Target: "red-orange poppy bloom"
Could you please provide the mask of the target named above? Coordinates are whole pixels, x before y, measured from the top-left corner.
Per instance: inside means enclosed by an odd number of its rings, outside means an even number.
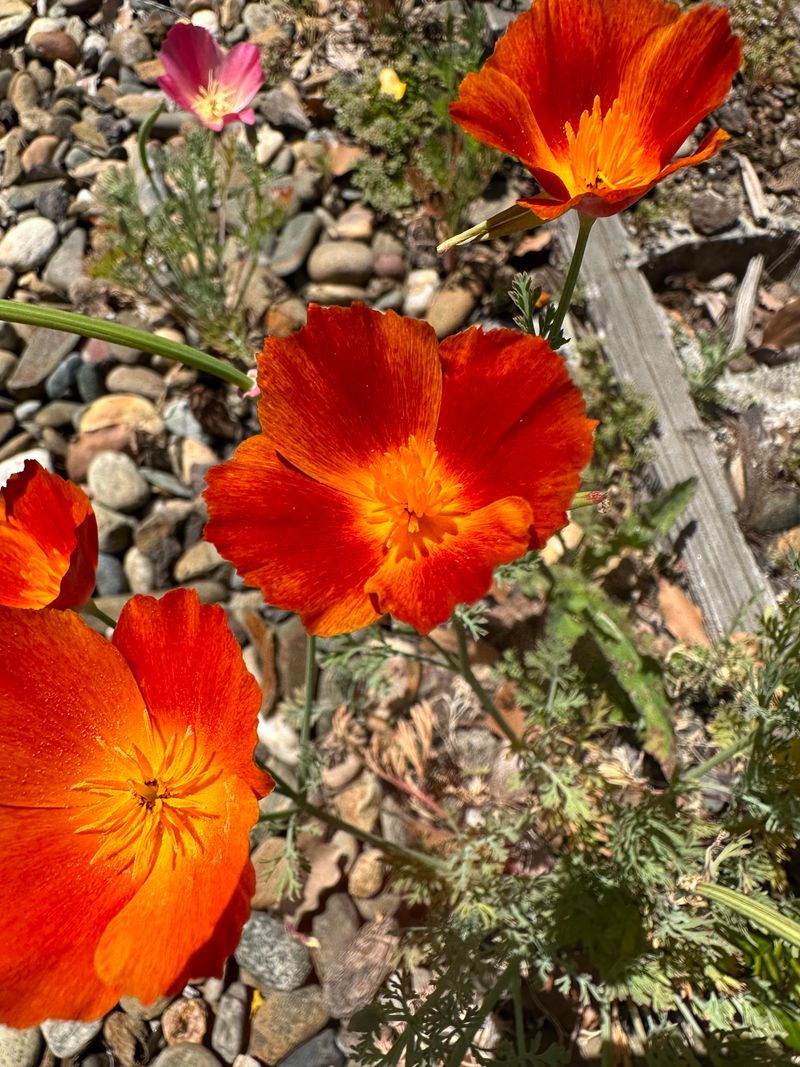
[[[562,525],[591,452],[593,426],[560,358],[541,340],[514,331],[473,328],[438,343],[430,324],[357,305],[346,309],[310,307],[308,325],[288,339],[267,338],[259,364],[261,434],[244,441],[231,460],[209,471],[206,498],[211,516],[204,535],[235,565],[248,584],[259,586],[270,603],[298,612],[310,633],[329,635],[361,628],[388,612],[425,633],[449,618],[457,602],[472,602],[487,592],[494,567],[539,546]]]
[[[553,219],[573,207],[590,216],[606,216],[622,211],[679,168],[698,164],[715,154],[730,135],[719,129],[711,131],[693,154],[673,160],[676,152],[701,120],[723,102],[741,62],[741,43],[731,32],[727,10],[703,5],[683,13],[677,5],[659,0],[534,0],[533,7],[512,23],[481,70],[466,77],[450,110],[455,121],[479,140],[521,160],[542,187],[542,195],[517,202],[542,219]]]
[[[98,538],[96,520],[88,497],[77,486],[47,471],[36,462],[28,460],[22,471],[12,476],[0,492],[0,605],[27,608],[53,607],[62,609],[83,606],[94,591],[98,555]]]
[[[104,1014],[125,994],[149,1004],[161,994],[177,992],[190,978],[217,974],[235,948],[248,912],[255,879],[249,856],[249,830],[258,817],[257,795],[267,793],[272,783],[252,762],[261,696],[219,607],[201,606],[195,593],[179,589],[160,600],[138,596],[125,606],[111,644],[71,612],[0,609],[0,908],[4,920],[0,947],[0,1022],[26,1028],[48,1017],[90,1020]]]

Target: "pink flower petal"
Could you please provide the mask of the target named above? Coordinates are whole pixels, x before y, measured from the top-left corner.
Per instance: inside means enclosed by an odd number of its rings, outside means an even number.
[[[218,76],[221,85],[235,93],[231,108],[231,113],[238,113],[249,105],[264,83],[264,79],[260,51],[257,46],[249,43],[240,43],[232,48],[224,58]]]
[[[207,30],[187,23],[176,23],[169,32],[160,51],[159,57],[165,69],[165,77],[159,78],[159,86],[182,107],[189,107],[188,101],[195,101],[199,87],[207,86],[212,78],[218,78],[225,58],[224,54]]]
[[[185,92],[181,84],[169,75],[162,75],[157,80],[159,86],[165,94],[181,108],[187,110],[191,110],[196,95],[193,91],[191,95]]]
[[[255,122],[255,111],[251,108],[246,108],[239,112],[231,113],[227,114],[223,120],[225,124],[240,121],[246,125],[253,125]]]

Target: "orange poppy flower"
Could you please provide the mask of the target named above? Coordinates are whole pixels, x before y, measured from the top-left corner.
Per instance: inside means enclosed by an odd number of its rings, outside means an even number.
[[[0,847],[3,858],[0,898],[4,932],[0,948],[0,1021],[14,1027],[28,1027],[48,1017],[91,1020],[107,1012],[123,994],[137,996],[144,1004],[178,990],[190,979],[218,973],[238,942],[254,886],[248,833],[258,816],[257,796],[268,792],[272,781],[252,764],[261,695],[219,607],[201,606],[194,591],[176,590],[159,601],[138,595],[125,606],[111,644],[71,612],[0,609]]]
[[[540,183],[542,195],[517,201],[541,220],[551,220],[573,207],[590,216],[606,216],[624,210],[675,170],[701,163],[716,153],[730,135],[719,129],[711,131],[692,155],[672,159],[697,124],[723,102],[741,62],[741,43],[731,32],[727,10],[703,5],[686,12],[662,0],[535,0],[531,9],[513,22],[481,70],[463,79],[458,100],[450,105],[452,118],[477,139],[519,159]],[[536,222],[517,212],[518,229]]]
[[[261,434],[244,441],[231,460],[209,471],[206,497],[211,517],[204,534],[252,585],[259,586],[268,602],[298,612],[310,633],[330,635],[367,626],[387,611],[424,633],[448,619],[457,603],[474,601],[488,591],[494,567],[539,546],[562,525],[592,448],[592,423],[561,359],[541,340],[514,331],[473,328],[438,343],[430,324],[357,305],[347,308],[310,307],[308,325],[290,338],[267,338],[259,364]]]
[[[62,609],[83,606],[94,591],[98,553],[98,538],[96,521],[88,496],[75,485],[49,472],[36,462],[27,460],[21,472],[14,474],[0,491],[0,605],[27,608],[53,607]]]

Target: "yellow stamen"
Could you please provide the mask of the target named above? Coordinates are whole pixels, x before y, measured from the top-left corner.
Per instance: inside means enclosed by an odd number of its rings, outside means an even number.
[[[444,472],[433,444],[421,442],[412,434],[407,444],[394,452],[387,452],[371,466],[364,481],[365,517],[369,524],[378,527],[380,535],[384,540],[384,551],[393,556],[395,562],[429,555],[432,547],[457,533],[457,519],[464,514],[458,500],[460,485]]]
[[[115,858],[121,871],[130,871],[134,878],[146,877],[155,865],[162,843],[168,844],[175,855],[203,851],[203,839],[196,822],[218,817],[211,807],[207,791],[220,777],[222,772],[214,768],[214,753],[198,752],[196,732],[189,725],[183,735],[172,735],[166,740],[145,709],[146,752],[133,743],[129,749],[110,744],[101,737],[95,739],[110,763],[106,775],[77,782],[71,788],[76,792],[89,794],[94,798],[75,811],[76,833],[100,835],[92,863]]]
[[[615,101],[603,116],[599,95],[595,96],[592,111],[585,110],[580,117],[577,132],[568,121],[564,127],[568,145],[565,164],[572,172],[562,174],[571,195],[602,189],[633,188],[646,184],[653,178],[653,163],[649,158],[639,130],[632,117],[621,110],[619,100]]]
[[[222,86],[215,78],[209,77],[208,85],[200,87],[193,105],[194,112],[204,121],[214,123],[222,122],[225,116],[231,113],[235,97],[234,91],[227,87]]]

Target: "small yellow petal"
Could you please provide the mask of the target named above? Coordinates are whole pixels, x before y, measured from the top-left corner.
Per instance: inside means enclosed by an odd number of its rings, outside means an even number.
[[[391,68],[383,68],[380,72],[379,78],[380,82],[380,94],[389,96],[398,101],[402,99],[406,91],[407,85],[400,80],[395,70]]]

